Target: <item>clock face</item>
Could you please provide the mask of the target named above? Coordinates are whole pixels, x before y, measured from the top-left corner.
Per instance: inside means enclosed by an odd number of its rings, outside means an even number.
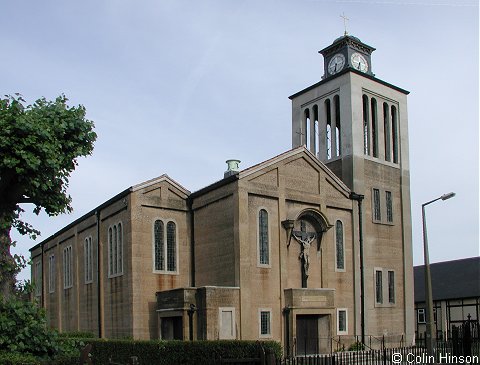
[[[328,73],[332,75],[337,73],[342,70],[345,64],[345,59],[344,55],[339,53],[333,56],[328,65]]]
[[[354,53],[351,57],[351,61],[353,68],[354,68],[362,72],[367,72],[368,70],[368,63],[364,56],[358,53]]]

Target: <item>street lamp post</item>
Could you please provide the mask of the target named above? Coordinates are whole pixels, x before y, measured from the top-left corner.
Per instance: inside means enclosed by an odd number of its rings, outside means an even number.
[[[423,238],[424,252],[424,265],[425,269],[424,273],[425,281],[425,294],[427,310],[426,313],[426,346],[428,355],[434,355],[434,351],[436,347],[436,334],[434,334],[434,326],[432,288],[431,274],[430,270],[428,246],[427,231],[425,211],[425,206],[439,200],[446,200],[455,196],[455,193],[451,192],[452,193],[445,194],[440,197],[423,204],[422,205]]]

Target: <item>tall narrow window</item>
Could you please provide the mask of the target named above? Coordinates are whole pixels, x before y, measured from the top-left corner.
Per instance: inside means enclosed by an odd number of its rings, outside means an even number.
[[[371,120],[372,142],[372,150],[373,157],[378,157],[378,130],[377,125],[378,127],[377,114],[377,103],[375,98],[371,98]]]
[[[337,334],[340,335],[344,335],[348,334],[348,326],[347,309],[343,308],[337,310]]]
[[[109,249],[108,256],[109,261],[108,265],[109,271],[109,277],[118,276],[123,274],[123,233],[122,224],[118,223],[109,228],[108,233],[108,251]]]
[[[269,246],[268,223],[268,212],[264,209],[260,209],[258,217],[258,237],[259,243],[258,241],[259,253],[259,265],[270,265],[269,258]]]
[[[158,219],[154,221],[153,230],[153,268],[154,272],[158,272],[169,273],[177,271],[177,238],[176,223],[172,221],[165,222],[165,221]]]
[[[154,224],[154,271],[161,271],[165,269],[164,263],[165,259],[164,252],[164,223],[160,220],[156,220]]]
[[[271,336],[271,311],[269,310],[260,310],[260,336],[263,337],[267,337]]]
[[[363,104],[363,128],[364,150],[364,154],[369,156],[370,152],[370,133],[369,120],[369,116],[368,97],[364,94],[362,98]]]
[[[55,257],[54,255],[50,255],[49,258],[49,279],[48,283],[49,287],[49,293],[51,293],[55,292],[55,280],[56,276],[55,265]]]
[[[394,164],[399,162],[398,155],[398,124],[396,107],[392,105],[391,109],[391,113],[392,133],[392,140],[393,156],[393,160]]]
[[[395,302],[395,276],[394,271],[388,271],[388,292],[389,302],[390,304],[394,304]]]
[[[72,246],[69,246],[64,248],[63,253],[63,262],[64,284],[64,289],[72,288],[73,284],[73,278],[72,257]]]
[[[380,197],[380,193],[379,189],[373,189],[373,219],[376,221],[381,221],[381,212]]]
[[[338,95],[334,96],[335,118],[336,126],[335,131],[335,135],[336,147],[335,156],[340,156],[341,154],[341,128],[340,107],[340,100]]]
[[[343,270],[345,269],[344,256],[344,246],[343,227],[343,223],[339,220],[337,220],[336,223],[336,268],[339,270]]]
[[[389,190],[385,192],[386,196],[386,208],[387,222],[392,223],[393,221],[393,211],[392,194]]]
[[[92,236],[85,238],[84,247],[84,262],[85,280],[85,284],[91,283],[93,280],[93,262],[92,241]]]
[[[330,104],[331,104],[329,99],[328,98],[325,102],[326,118],[326,153],[327,159],[331,159],[333,154],[332,149],[332,134],[333,134],[331,126],[331,113]]]
[[[303,122],[304,128],[304,132],[305,144],[306,148],[310,150],[311,146],[310,141],[311,134],[310,136],[310,126],[311,120],[310,116],[309,109],[306,109],[304,112],[304,124]]]
[[[388,105],[385,101],[383,104],[384,130],[384,138],[385,160],[387,161],[391,161],[391,149],[390,144],[391,140],[390,129],[389,110]]]
[[[376,303],[381,304],[383,303],[383,281],[382,274],[383,274],[381,270],[376,270],[375,273],[375,293]]]
[[[114,273],[113,266],[113,251],[114,249],[113,244],[114,246],[113,237],[113,229],[111,226],[108,230],[108,255],[109,261],[109,275],[112,275],[113,271]]]
[[[117,274],[118,272],[118,242],[117,227],[115,224],[113,227],[113,270],[112,274]]]
[[[316,105],[314,105],[313,110],[314,129],[315,137],[314,135],[315,146],[314,151],[316,156],[318,157],[319,149],[319,125],[318,110],[318,106]]]
[[[167,223],[167,271],[176,271],[176,226],[174,222],[171,221]]]
[[[41,262],[40,260],[35,263],[34,277],[35,291],[35,296],[40,296],[42,293],[42,273]]]

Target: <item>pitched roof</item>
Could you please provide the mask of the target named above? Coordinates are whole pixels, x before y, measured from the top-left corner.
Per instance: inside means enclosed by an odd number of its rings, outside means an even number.
[[[430,264],[431,275],[432,279],[432,290],[433,300],[459,299],[464,298],[480,297],[480,256],[457,260]],[[415,302],[425,302],[424,265],[414,267],[414,296]]]

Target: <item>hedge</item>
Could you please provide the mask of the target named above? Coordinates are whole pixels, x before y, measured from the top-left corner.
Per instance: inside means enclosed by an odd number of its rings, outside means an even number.
[[[84,339],[84,341],[92,344],[92,358],[95,365],[107,365],[110,357],[114,362],[123,363],[128,363],[133,355],[137,357],[140,365],[170,365],[174,364],[185,365],[193,364],[198,365],[210,365],[214,359],[230,359],[253,358],[259,356],[259,343],[263,346],[266,351],[274,353],[277,358],[280,358],[282,353],[281,345],[277,342],[273,341],[228,341],[224,340],[214,341],[149,341]]]
[[[281,344],[274,341],[242,341],[234,340],[228,341],[224,340],[214,341],[157,341],[109,340],[87,338],[83,339],[73,338],[76,348],[84,347],[86,343],[92,343],[92,360],[95,365],[108,365],[110,357],[114,362],[128,364],[132,356],[138,357],[139,365],[211,365],[217,358],[230,359],[253,358],[259,356],[259,345],[261,344],[266,352],[273,352],[278,359],[282,354]],[[15,353],[0,352],[0,365],[69,365],[78,363],[79,353],[74,355],[68,354],[56,357],[52,360],[47,358],[40,358],[30,355]]]
[[[61,356],[57,357],[53,360],[48,358],[39,358],[34,356],[30,354],[23,354],[11,352],[0,352],[0,364],[3,365],[70,365],[78,363],[79,356]]]

